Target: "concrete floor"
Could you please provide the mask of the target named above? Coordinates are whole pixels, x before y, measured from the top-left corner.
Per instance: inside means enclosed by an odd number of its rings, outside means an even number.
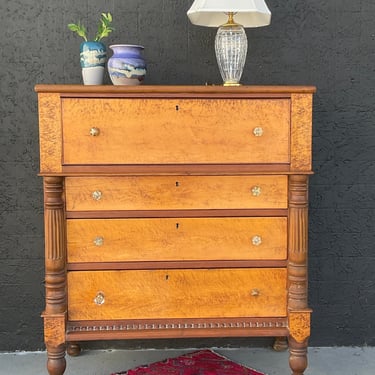
[[[188,352],[194,351],[196,349],[168,350],[99,350],[83,351],[79,357],[67,357],[67,369],[64,375],[109,375],[113,372],[126,370],[143,364],[150,363],[179,355]],[[304,375],[375,375],[375,348],[341,347],[339,348],[309,348],[309,367]],[[278,352],[265,348],[248,348],[230,349],[216,348],[216,352],[239,363],[264,372],[269,375],[290,375],[288,364],[288,352]],[[45,368],[46,352],[21,352],[19,353],[0,353],[0,375],[39,375],[48,374]]]

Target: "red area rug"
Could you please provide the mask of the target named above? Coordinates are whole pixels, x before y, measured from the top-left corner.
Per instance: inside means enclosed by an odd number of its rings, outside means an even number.
[[[228,359],[209,350],[201,350],[193,353],[182,355],[178,357],[151,364],[146,366],[142,366],[129,370],[112,374],[110,375],[266,375],[262,373],[235,363]]]

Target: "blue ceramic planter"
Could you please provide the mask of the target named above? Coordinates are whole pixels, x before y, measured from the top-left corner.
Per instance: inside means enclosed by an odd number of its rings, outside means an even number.
[[[82,68],[93,67],[102,66],[100,67],[105,67],[107,56],[106,48],[104,44],[100,42],[83,42],[80,46],[80,62]]]
[[[105,64],[107,59],[107,55],[106,48],[104,44],[100,42],[83,42],[80,46],[80,61],[82,69],[83,80],[85,85],[99,85],[103,83],[104,72],[105,68]]]
[[[113,56],[108,61],[108,71],[111,79],[114,85],[138,85],[142,83],[146,74],[147,67],[142,54],[144,47],[137,45],[118,44],[109,46],[113,51]]]

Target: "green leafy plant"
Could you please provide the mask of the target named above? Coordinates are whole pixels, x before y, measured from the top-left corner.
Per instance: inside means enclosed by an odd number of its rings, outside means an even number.
[[[108,37],[109,35],[114,29],[111,25],[112,21],[112,17],[111,13],[102,13],[101,16],[100,21],[96,35],[94,41],[98,42],[99,41],[105,37]],[[68,27],[71,31],[75,32],[86,41],[88,41],[87,32],[87,30],[85,26],[78,21],[77,25],[73,23],[69,24],[68,23]]]

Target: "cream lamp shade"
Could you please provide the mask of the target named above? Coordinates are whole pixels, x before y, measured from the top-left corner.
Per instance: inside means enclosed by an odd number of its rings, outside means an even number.
[[[192,24],[210,27],[219,27],[215,40],[215,51],[220,71],[225,85],[239,85],[239,81],[242,73],[246,58],[247,50],[247,38],[243,27],[259,27],[269,25],[271,21],[271,13],[264,0],[195,0],[187,13],[188,17]]]

